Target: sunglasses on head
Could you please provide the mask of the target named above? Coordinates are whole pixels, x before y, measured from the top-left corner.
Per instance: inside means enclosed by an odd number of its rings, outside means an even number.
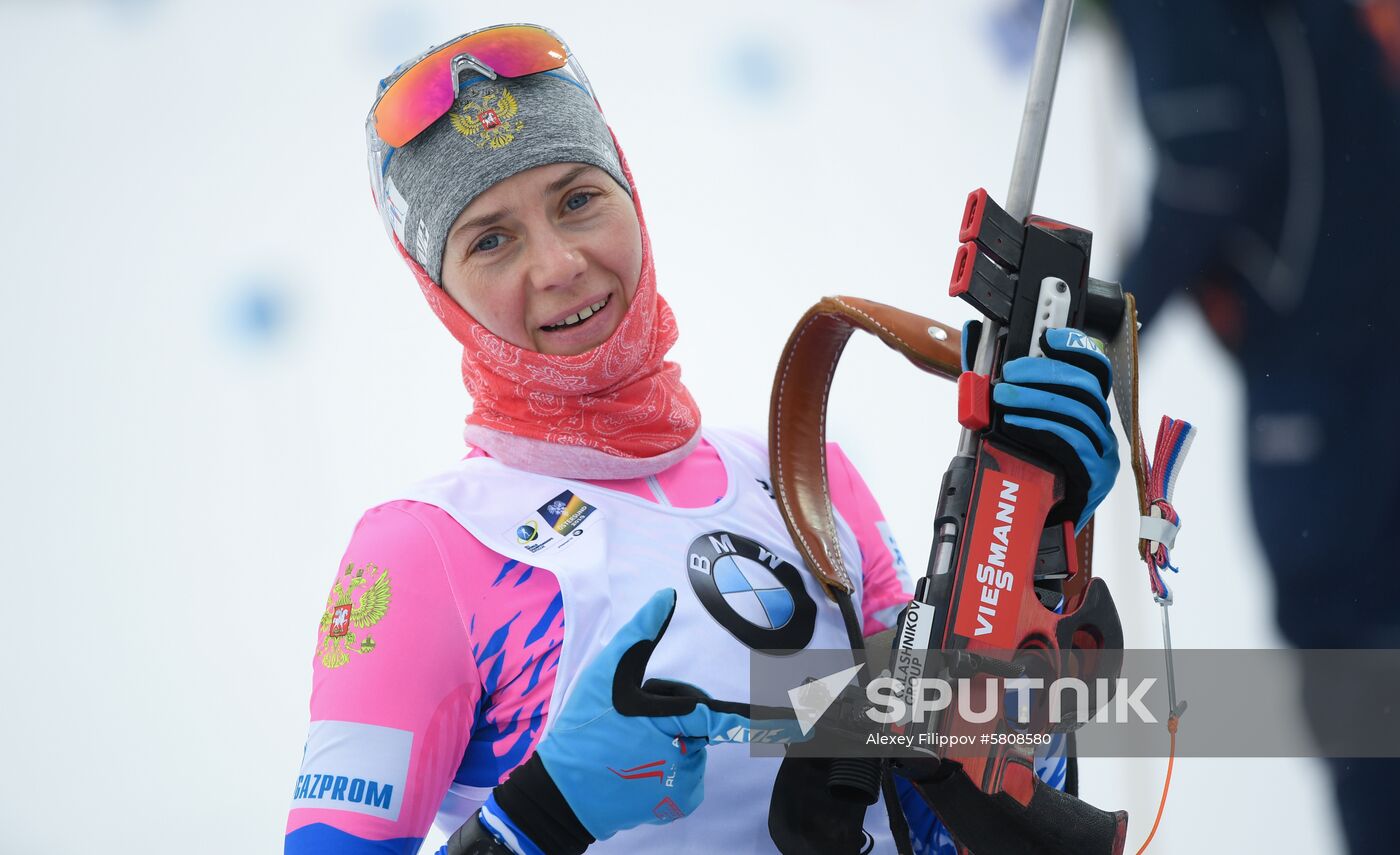
[[[468,33],[430,50],[409,65],[401,75],[381,91],[371,112],[373,131],[388,147],[399,148],[415,138],[451,109],[456,100],[458,85],[464,74],[480,74],[490,79],[519,77],[566,68],[592,96],[591,86],[561,38],[546,28],[528,24],[509,24],[490,27]]]

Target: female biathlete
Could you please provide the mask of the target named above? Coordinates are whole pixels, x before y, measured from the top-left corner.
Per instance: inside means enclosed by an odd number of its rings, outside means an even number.
[[[374,200],[392,238],[437,316],[463,346],[462,374],[475,407],[465,421],[466,458],[365,512],[336,571],[314,654],[309,733],[286,828],[286,853],[414,853],[434,821],[469,852],[772,853],[766,816],[778,761],[719,744],[747,741],[748,660],[752,649],[845,648],[842,616],[802,565],[770,493],[766,443],[743,433],[701,426],[700,409],[665,356],[677,337],[676,319],[659,293],[637,188],[585,76],[557,35],[537,26],[505,25],[472,32],[405,63],[381,83],[367,125]],[[909,597],[909,575],[877,503],[849,460],[831,444],[830,477],[844,555],[858,555],[856,598],[867,635],[889,627]],[[1016,385],[1000,384],[997,402],[1019,395],[1025,423],[1078,450],[1100,497],[1117,473],[1117,445],[1095,408],[1040,387],[1077,387],[1103,397],[1100,379],[1054,358],[1030,360]],[[951,851],[947,835],[911,790],[905,802],[919,852]],[[864,824],[878,852],[894,852],[883,806],[874,807]],[[1042,777],[1059,786],[1065,763],[1055,755],[1041,765]],[[644,674],[677,682],[644,685]]]

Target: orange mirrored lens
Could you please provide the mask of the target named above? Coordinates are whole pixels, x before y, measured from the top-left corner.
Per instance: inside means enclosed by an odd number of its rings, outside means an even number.
[[[469,54],[503,77],[512,78],[562,68],[568,60],[566,49],[557,37],[538,27],[523,25],[510,25],[469,34],[433,52],[404,73],[384,92],[374,110],[375,130],[379,137],[390,146],[400,147],[421,133],[451,108],[456,96],[452,72],[452,59],[464,53]]]

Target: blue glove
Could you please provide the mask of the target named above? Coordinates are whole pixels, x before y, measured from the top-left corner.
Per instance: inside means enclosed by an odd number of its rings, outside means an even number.
[[[1040,340],[1044,357],[1022,357],[1004,364],[1001,382],[993,386],[992,401],[997,413],[1003,415],[1006,437],[1046,455],[1059,465],[1067,478],[1065,504],[1072,519],[1077,514],[1076,532],[1082,529],[1111,489],[1119,469],[1117,440],[1111,428],[1111,410],[1107,399],[1112,386],[1112,367],[1096,341],[1076,329],[1045,329]]]
[[[1042,358],[1022,357],[1004,365],[1002,381],[993,386],[992,401],[997,413],[1003,414],[1006,437],[1053,459],[1066,474],[1066,503],[1071,518],[1077,516],[1076,533],[1083,528],[1114,483],[1119,467],[1116,437],[1111,428],[1111,411],[1107,399],[1112,386],[1112,365],[1093,339],[1074,328],[1046,329],[1041,338]],[[962,370],[971,370],[970,363],[981,334],[981,321],[965,322],[962,337]]]
[[[666,629],[677,602],[674,588],[657,592],[581,672],[567,700],[532,757],[494,790],[479,814],[482,824],[513,849],[528,855],[582,852],[590,842],[642,824],[665,824],[692,813],[703,800],[707,744],[749,741],[748,705],[714,700],[695,686],[668,680],[642,680],[651,654]]]

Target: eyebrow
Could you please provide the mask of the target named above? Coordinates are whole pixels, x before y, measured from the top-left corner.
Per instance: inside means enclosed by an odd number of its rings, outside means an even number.
[[[477,228],[492,225],[511,213],[509,209],[502,209],[467,220],[458,225],[449,237],[449,241],[460,233]],[[552,182],[543,189],[542,195],[549,195],[559,191],[571,183],[585,171],[594,167],[587,164],[580,164],[556,180]]]
[[[546,186],[543,192],[544,195],[548,195],[558,191],[574,181],[577,177],[585,171],[593,167],[586,164],[580,164],[560,178]]]

